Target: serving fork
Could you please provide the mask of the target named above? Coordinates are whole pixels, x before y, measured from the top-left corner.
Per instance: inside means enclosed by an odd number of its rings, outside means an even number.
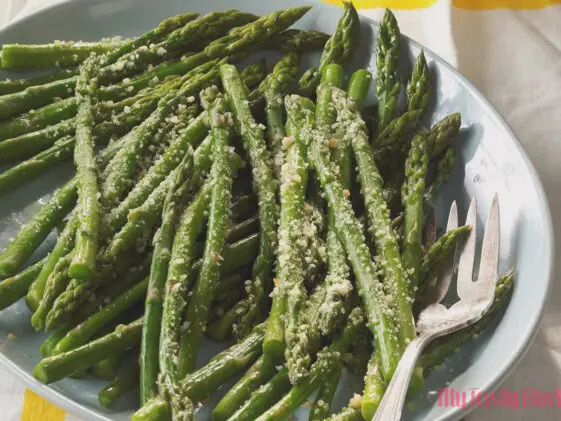
[[[476,199],[472,199],[465,222],[472,228],[464,244],[459,260],[457,275],[457,294],[460,299],[448,308],[441,303],[448,293],[453,273],[453,265],[438,278],[433,293],[429,298],[426,307],[420,312],[416,327],[418,336],[409,343],[403,354],[376,413],[372,421],[400,421],[409,382],[417,360],[426,346],[434,340],[476,323],[483,317],[493,302],[498,271],[500,234],[499,205],[496,194],[492,201],[482,243],[481,256],[477,281],[473,281],[474,266],[476,253],[477,211]],[[458,227],[458,214],[456,202],[451,205],[447,226],[447,232]]]

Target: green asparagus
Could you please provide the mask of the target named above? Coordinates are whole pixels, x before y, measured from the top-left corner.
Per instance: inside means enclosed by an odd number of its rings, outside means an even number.
[[[5,277],[15,274],[24,263],[32,254],[52,230],[66,215],[71,210],[75,203],[76,199],[76,181],[71,181],[54,193],[52,198],[43,206],[35,216],[22,227],[14,240],[0,255],[0,276]]]
[[[247,87],[251,90],[257,88],[267,75],[267,71],[264,59],[257,62],[249,65],[241,72],[241,77]]]
[[[179,367],[180,339],[180,330],[183,316],[187,303],[187,295],[193,278],[189,276],[191,266],[195,260],[195,246],[196,240],[203,228],[206,218],[213,188],[214,180],[209,179],[201,189],[181,217],[174,240],[171,255],[165,289],[160,339],[159,360],[160,367],[163,377],[163,388],[169,393],[171,387],[181,378],[178,374]]]
[[[184,26],[174,31],[159,43],[152,43],[148,46],[143,46],[120,57],[115,63],[100,70],[100,82],[106,84],[120,80],[125,77],[143,70],[147,67],[176,57],[184,52],[195,51],[200,48],[206,42],[224,36],[233,28],[247,24],[256,20],[258,16],[236,10],[225,10],[218,12],[212,12],[188,23]]]
[[[214,160],[210,176],[213,182],[208,220],[207,234],[201,269],[188,304],[185,315],[185,330],[181,332],[179,356],[178,372],[180,379],[193,370],[199,350],[209,311],[220,275],[222,255],[227,238],[231,223],[231,210],[232,196],[231,191],[234,173],[230,155],[230,139],[233,134],[234,124],[225,99],[219,96],[210,112],[210,119],[211,133],[213,140],[213,155]]]
[[[68,270],[69,277],[88,282],[91,279],[96,269],[96,257],[98,249],[99,229],[101,215],[98,194],[98,178],[92,129],[94,124],[92,109],[96,86],[92,81],[96,74],[98,66],[97,58],[93,56],[84,62],[81,68],[76,87],[76,93],[78,104],[78,108],[76,120],[76,142],[74,150],[74,160],[77,172],[78,192],[78,201],[77,210],[79,223],[77,228],[75,246],[72,261]]]
[[[235,412],[239,412],[238,408],[241,408],[244,403],[250,399],[254,399],[254,392],[263,384],[269,381],[276,373],[275,363],[262,355],[248,370],[240,380],[227,392],[214,409],[211,416],[212,421],[225,421],[231,418]]]
[[[416,335],[415,326],[410,298],[408,291],[408,278],[402,263],[400,251],[396,235],[393,229],[388,208],[383,196],[383,182],[376,165],[373,152],[368,139],[368,130],[358,111],[354,109],[352,102],[347,99],[344,91],[336,90],[333,93],[334,104],[338,112],[338,121],[352,145],[358,169],[368,222],[368,230],[375,243],[377,251],[377,261],[384,276],[384,281],[383,285],[386,297],[390,297],[391,307],[395,313],[395,318],[399,328],[400,355],[408,344]],[[382,360],[381,364],[385,379],[390,379],[396,366],[387,367]],[[412,378],[415,390],[422,384],[422,376],[418,373]]]
[[[414,298],[419,283],[422,249],[423,202],[425,191],[425,180],[427,172],[428,162],[428,153],[426,141],[424,135],[416,135],[413,139],[407,160],[405,166],[405,174],[406,180],[402,188],[402,198],[405,216],[404,221],[404,232],[403,236],[402,253],[403,269],[407,272],[409,284],[408,287],[410,297]]]
[[[300,61],[299,56],[295,53],[289,53],[282,58],[274,67],[272,71],[259,86],[258,91],[263,94],[266,102],[265,110],[266,114],[268,147],[272,152],[274,168],[277,179],[281,180],[281,168],[284,161],[283,140],[286,134],[284,127],[282,98],[296,82],[296,78],[300,71]]]
[[[160,185],[164,180],[177,166],[190,146],[197,146],[203,139],[207,132],[207,121],[206,114],[203,113],[190,124],[181,135],[176,138],[166,149],[162,156],[151,166],[146,174],[133,188],[123,201],[122,201],[102,220],[103,224],[103,231],[106,236],[113,234],[126,223],[128,214],[132,209],[136,208],[144,203],[152,191]]]
[[[32,316],[31,323],[35,330],[39,331],[43,328],[46,317],[52,306],[57,296],[65,290],[69,281],[68,268],[73,255],[69,251],[67,255],[59,257],[46,279],[40,304]],[[49,257],[40,274],[42,274],[44,270],[49,268],[52,259]],[[75,232],[76,222],[73,222],[74,229],[70,229]],[[75,221],[77,219],[71,218]]]
[[[10,306],[25,296],[29,287],[40,272],[45,262],[45,258],[17,274],[0,282],[0,311]]]
[[[347,322],[339,337],[336,338],[329,347],[323,349],[318,355],[317,361],[314,363],[309,377],[305,379],[298,385],[292,387],[289,392],[263,414],[256,418],[256,421],[275,420],[284,419],[305,402],[308,397],[321,385],[325,378],[332,376],[336,372],[341,370],[341,354],[344,353],[352,341],[357,331],[364,321],[363,313],[359,308],[355,308],[350,314]]]
[[[350,263],[354,270],[358,286],[359,293],[363,299],[366,310],[369,327],[374,335],[377,342],[377,350],[385,374],[390,377],[398,363],[401,347],[397,335],[398,331],[395,318],[390,317],[390,310],[384,294],[383,288],[376,275],[376,268],[370,254],[362,228],[356,219],[351,204],[345,196],[343,188],[329,159],[329,150],[323,137],[311,129],[314,119],[313,104],[301,97],[295,96],[290,96],[285,99],[286,106],[289,119],[303,130],[302,142],[307,145],[310,162],[313,166],[325,192],[330,206],[333,210],[335,216],[336,228],[347,253]]]
[[[376,95],[378,99],[378,132],[380,133],[386,128],[397,112],[397,103],[401,89],[401,84],[399,72],[400,32],[396,19],[392,12],[388,9],[386,9],[378,34],[376,64],[377,69],[376,82]]]
[[[112,407],[113,403],[127,392],[135,389],[139,383],[139,367],[134,363],[132,366],[122,372],[110,383],[99,392],[98,397],[99,403],[106,408]]]
[[[459,132],[461,124],[461,115],[458,113],[454,113],[441,120],[432,127],[427,134],[427,142],[429,146],[429,157],[432,159],[437,157],[448,149],[449,146],[453,146]]]
[[[406,111],[420,110],[422,114],[424,112],[427,106],[431,92],[430,72],[425,58],[424,51],[421,51],[414,66],[412,74],[407,86],[407,104]]]
[[[261,226],[260,251],[253,267],[253,281],[251,291],[246,298],[246,311],[240,319],[237,329],[242,334],[248,331],[250,323],[259,319],[262,312],[267,293],[272,289],[270,281],[277,242],[277,221],[279,213],[278,206],[276,202],[276,187],[269,155],[265,143],[263,129],[257,125],[250,111],[242,81],[235,67],[230,65],[222,65],[220,69],[221,79],[233,113],[236,124],[243,140],[244,146],[249,156],[250,163],[253,169],[254,182],[259,200],[259,218]],[[298,14],[303,14],[309,8],[300,8]]]
[[[164,291],[170,257],[170,250],[173,244],[175,229],[181,210],[181,204],[184,199],[185,193],[183,185],[192,175],[193,158],[189,151],[180,165],[166,197],[162,213],[162,223],[154,239],[154,248],[148,290],[146,297],[144,323],[140,357],[141,375],[141,406],[157,394],[158,358],[159,342],[163,308]]]
[[[114,354],[115,352],[126,349],[139,342],[141,334],[143,319],[141,318],[125,326],[118,327],[116,331],[73,350],[41,360],[33,371],[33,376],[43,383],[48,384],[59,380],[72,374],[86,369],[96,362],[100,361]]]
[[[66,137],[58,141],[50,148],[19,164],[7,170],[0,174],[0,195],[7,194],[24,183],[32,180],[40,176],[47,169],[54,165],[72,157],[75,142],[74,138]]]
[[[22,79],[6,79],[0,82],[0,96],[22,91],[29,87],[34,86],[41,85],[58,80],[65,79],[74,76],[78,73],[78,69],[62,69],[52,73],[45,75]]]
[[[312,67],[303,74],[299,82],[299,91],[302,96],[312,96],[321,80],[322,75],[328,65],[335,63],[347,68],[350,63],[354,52],[359,41],[360,31],[360,20],[357,12],[351,1],[345,1],[343,14],[337,25],[334,33],[327,41],[321,56],[319,67]]]
[[[121,39],[108,39],[97,42],[92,42],[56,41],[50,44],[4,44],[2,47],[2,59],[1,66],[5,69],[32,68],[69,67],[79,65],[93,53],[101,54],[118,48],[123,42]]]
[[[233,56],[240,53],[249,52],[254,46],[261,46],[265,44],[278,33],[289,27],[309,10],[309,6],[278,11],[230,31],[227,35],[217,39],[208,44],[203,51],[189,56],[177,62],[163,63],[153,69],[133,78],[126,84],[122,83],[106,87],[100,91],[100,97],[104,99],[113,99],[126,97],[148,86],[155,81],[159,81],[170,75],[184,74],[195,67],[215,59]]]

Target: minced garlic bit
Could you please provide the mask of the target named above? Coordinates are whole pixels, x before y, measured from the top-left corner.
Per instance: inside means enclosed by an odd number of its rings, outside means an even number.
[[[337,140],[333,138],[331,138],[327,140],[327,146],[331,149],[333,149],[337,147]]]
[[[8,339],[13,341],[14,339],[15,341],[16,337],[13,333],[8,333],[8,336],[7,334]]]
[[[354,394],[349,403],[352,408],[355,409],[360,409],[362,404],[362,396],[358,394]]]
[[[344,189],[346,190],[343,190],[343,194],[345,198],[351,197],[350,196],[350,191],[348,189]]]
[[[292,136],[287,136],[282,139],[282,145],[284,149],[286,149],[293,143],[294,139]]]

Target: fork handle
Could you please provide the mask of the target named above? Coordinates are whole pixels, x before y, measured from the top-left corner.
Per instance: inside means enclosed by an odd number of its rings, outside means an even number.
[[[436,335],[428,334],[421,334],[411,341],[403,354],[392,378],[386,390],[374,417],[371,421],[398,421],[400,420],[411,376],[415,368],[417,360],[424,348],[434,339]]]

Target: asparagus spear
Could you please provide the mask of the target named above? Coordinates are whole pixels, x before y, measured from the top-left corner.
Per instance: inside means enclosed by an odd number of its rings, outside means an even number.
[[[163,154],[150,168],[146,174],[133,188],[123,201],[120,202],[103,220],[103,231],[106,236],[113,234],[126,223],[128,214],[133,209],[141,205],[155,188],[162,183],[167,176],[175,169],[185,154],[191,146],[197,146],[203,139],[207,132],[208,123],[205,112],[192,122],[184,131],[184,132],[172,141]]]
[[[149,232],[157,224],[171,180],[174,178],[172,173],[150,193],[148,197],[139,207],[130,210],[127,218],[127,222],[111,241],[107,249],[108,256],[112,256],[113,259],[132,248],[143,232]],[[208,142],[204,141],[194,153],[194,172],[198,174],[204,174],[211,165],[211,143],[209,138]]]
[[[424,112],[427,106],[431,91],[430,72],[422,49],[415,63],[412,74],[407,86],[407,104],[406,111],[420,110],[422,114]]]
[[[84,281],[90,280],[95,272],[100,220],[100,206],[98,200],[98,181],[92,130],[93,124],[92,108],[96,85],[90,81],[96,76],[98,63],[97,58],[93,57],[85,61],[80,70],[76,90],[78,105],[78,111],[76,119],[76,144],[74,150],[74,160],[77,172],[78,192],[78,202],[77,209],[79,222],[76,235],[75,248],[72,260],[68,270],[69,277]]]
[[[217,12],[211,12],[197,19],[174,31],[159,43],[153,43],[148,46],[143,46],[120,57],[115,63],[100,70],[100,79],[103,84],[114,82],[144,69],[149,65],[153,65],[168,60],[188,51],[197,51],[204,43],[226,35],[230,29],[250,23],[258,19],[255,15],[233,9]]]
[[[283,339],[287,340],[285,355],[291,379],[294,383],[301,378],[300,363],[298,358],[292,358],[296,347],[300,346],[299,333],[299,324],[302,310],[307,297],[307,293],[304,283],[304,265],[302,244],[300,240],[303,232],[305,196],[307,181],[307,165],[304,149],[296,141],[287,146],[284,164],[279,172],[282,176],[281,180],[280,195],[281,207],[279,229],[279,250],[277,274],[278,289],[273,299],[273,309],[276,305],[274,300],[286,301],[285,315],[271,310],[266,339],[270,344],[273,339],[281,346]],[[286,326],[286,334],[281,330],[283,322]],[[267,353],[270,345],[266,344],[263,350]],[[274,321],[273,316],[281,317],[281,321]]]
[[[115,402],[118,399],[126,393],[136,388],[140,379],[140,373],[136,364],[133,364],[113,379],[113,381],[99,391],[98,398],[100,404],[107,408],[111,407]]]
[[[22,227],[13,242],[4,250],[0,256],[0,276],[5,277],[15,274],[17,271],[43,241],[52,230],[64,217],[72,208],[76,200],[76,181],[71,181],[62,188],[56,191],[47,204],[43,206],[35,216]]]
[[[113,99],[128,96],[148,86],[155,80],[159,81],[170,75],[184,74],[195,67],[215,59],[230,57],[237,54],[248,52],[254,47],[264,45],[278,33],[289,27],[308,11],[310,7],[300,7],[291,9],[281,10],[260,18],[243,26],[233,29],[226,35],[213,41],[202,51],[177,62],[163,63],[155,68],[133,78],[126,84],[121,83],[101,90],[100,97],[104,99]]]
[[[40,272],[45,262],[45,258],[19,273],[0,282],[0,311],[10,306],[25,296],[29,287]]]
[[[319,67],[312,67],[302,75],[298,84],[300,94],[309,97],[313,95],[321,80],[322,75],[326,68],[329,64],[336,63],[346,67],[350,64],[354,52],[358,44],[360,31],[360,20],[357,12],[351,1],[345,1],[343,14],[337,25],[335,31],[326,43],[321,57]]]
[[[0,82],[0,96],[22,91],[29,87],[34,86],[41,85],[58,80],[65,79],[76,75],[78,71],[77,69],[62,69],[52,73],[45,75],[30,78],[20,79],[6,79]]]
[[[210,176],[213,181],[206,240],[201,269],[186,310],[185,316],[186,328],[181,334],[179,355],[178,374],[181,378],[192,371],[195,365],[206,323],[209,310],[220,275],[222,255],[231,223],[231,211],[232,195],[231,190],[233,182],[234,170],[230,157],[229,144],[234,131],[232,118],[225,99],[221,96],[216,99],[209,116],[213,143],[213,150],[214,160]]]
[[[437,157],[448,149],[448,147],[453,146],[454,142],[458,135],[461,124],[461,115],[458,113],[454,113],[441,120],[432,127],[427,134],[427,142],[429,145],[429,157],[432,159]]]
[[[309,377],[304,380],[298,385],[292,387],[288,393],[274,405],[255,420],[258,421],[285,419],[303,403],[322,383],[326,377],[329,377],[341,369],[341,354],[345,352],[350,345],[358,329],[364,322],[363,312],[359,308],[355,308],[350,314],[347,322],[339,337],[337,337],[329,347],[323,349],[318,355],[317,361],[314,364]]]
[[[443,154],[438,163],[436,170],[436,176],[433,182],[429,186],[426,191],[424,200],[426,204],[432,206],[434,204],[438,190],[442,184],[446,182],[451,178],[455,163],[456,155],[456,151],[451,145]]]
[[[31,322],[36,331],[40,331],[44,324],[47,315],[56,297],[65,290],[69,282],[68,269],[72,256],[71,252],[68,252],[65,256],[57,259],[56,264],[52,267],[52,271],[48,275],[45,281],[43,293],[39,306],[32,317]],[[50,255],[40,274],[52,264]],[[72,231],[75,231],[78,219],[72,218],[76,222],[73,222],[74,228]]]
[[[329,35],[318,31],[309,30],[305,31],[294,29],[288,29],[288,30],[281,32],[271,39],[268,44],[268,47],[281,50],[288,52],[304,53],[314,51],[323,48],[329,38]]]
[[[124,356],[124,352],[119,352],[111,356],[94,364],[91,368],[92,374],[97,378],[105,380],[112,380],[115,376]]]
[[[192,279],[189,275],[190,269],[195,259],[195,245],[197,237],[201,232],[205,222],[214,180],[210,179],[203,186],[181,217],[174,240],[165,288],[165,291],[160,339],[159,361],[164,383],[161,387],[168,392],[180,377],[178,373],[179,358],[180,328],[183,314],[187,304],[187,293]]]
[[[355,108],[361,112],[364,107],[365,103],[367,99],[372,79],[372,74],[366,70],[363,69],[359,69],[352,74],[349,80],[347,92],[348,96],[354,103]]]
[[[386,296],[390,297],[399,329],[400,352],[401,354],[407,345],[416,335],[411,303],[408,292],[408,279],[402,263],[400,251],[396,235],[392,226],[388,208],[382,194],[383,190],[383,181],[376,166],[373,153],[368,138],[368,131],[364,122],[357,111],[353,108],[352,101],[348,101],[343,91],[334,91],[333,100],[338,112],[338,123],[341,124],[352,145],[361,181],[362,190],[365,200],[365,206],[368,222],[368,229],[376,245],[378,262],[384,275],[384,288]],[[395,366],[390,369],[382,362],[382,367],[385,379],[390,379]],[[414,378],[415,388],[422,383],[422,377],[419,372]]]
[[[75,78],[70,78],[50,82],[43,85],[29,87],[22,91],[6,95],[0,96],[0,120],[5,120],[10,117],[19,115],[25,112],[57,101],[52,99],[57,98],[64,99],[73,96],[76,80]]]
[[[87,344],[73,350],[41,360],[35,368],[33,372],[34,377],[43,383],[48,384],[63,379],[63,378],[86,369],[96,362],[100,361],[112,355],[116,352],[126,349],[139,342],[141,334],[143,319],[141,318],[125,326],[118,327],[114,332],[93,341]]]
[[[253,172],[255,186],[259,200],[259,218],[261,226],[260,251],[253,267],[253,281],[251,291],[246,298],[247,309],[237,326],[239,332],[247,332],[252,321],[260,318],[267,292],[271,290],[270,281],[277,242],[277,221],[279,212],[276,200],[276,189],[270,159],[264,139],[263,129],[257,125],[250,111],[242,81],[235,67],[230,65],[221,65],[220,72],[223,86],[226,92],[235,121],[244,143],[244,147],[248,153]],[[303,14],[309,8],[298,8],[298,15]]]
[[[37,110],[32,111],[12,119],[0,122],[0,139],[5,140],[31,132],[42,129],[66,119],[76,116],[76,99],[72,97],[48,105]]]
[[[400,31],[394,15],[389,9],[386,9],[378,34],[376,63],[377,67],[376,84],[376,93],[378,100],[378,133],[380,133],[386,128],[397,112],[397,103],[401,88],[401,83],[399,73]]]
[[[247,87],[251,90],[257,88],[260,84],[267,76],[267,71],[264,59],[249,65],[241,72],[241,77]]]
[[[71,330],[59,341],[53,351],[53,355],[62,354],[77,348],[85,344],[102,328],[113,320],[118,316],[138,303],[145,297],[148,285],[148,278],[146,278],[134,286],[117,297],[108,304]]]
[[[113,283],[102,289],[96,295],[95,300],[90,301],[85,305],[73,316],[69,322],[58,324],[56,329],[53,332],[45,341],[41,347],[41,352],[44,357],[51,356],[54,349],[58,342],[64,338],[69,331],[83,321],[96,312],[107,300],[111,301],[122,293],[135,285],[149,273],[151,259],[148,257],[143,259],[139,265],[131,267],[119,282]]]
[[[98,42],[92,42],[56,41],[50,44],[29,45],[13,44],[4,44],[2,50],[2,68],[38,67],[42,68],[75,66],[81,63],[93,53],[109,53],[107,58],[118,57],[142,45],[158,42],[164,37],[176,29],[181,27],[198,16],[195,12],[174,16],[163,21],[154,29],[133,40],[123,40],[116,38],[104,39]]]
[[[177,106],[183,97],[187,98],[196,94],[202,89],[213,81],[216,76],[217,71],[210,71],[205,74],[200,74],[191,78],[184,77],[186,81],[177,92],[172,92],[165,96],[160,102],[157,109],[144,122],[137,126],[127,135],[130,139],[124,148],[120,150],[108,166],[102,177],[102,203],[109,205],[116,204],[131,186],[137,165],[137,158],[142,152],[157,127]]]
[[[327,288],[323,309],[320,313],[319,323],[324,335],[328,335],[339,325],[344,315],[348,299],[353,288],[350,279],[350,270],[344,247],[336,231],[334,212],[329,208],[328,215],[327,249],[328,263],[328,273],[325,281]],[[332,154],[332,159],[338,169],[340,181],[346,190],[350,192],[352,156],[349,143],[344,141],[346,137],[339,135],[335,137],[333,127],[337,118],[332,102],[332,86],[341,88],[342,84],[343,69],[340,65],[332,64],[325,68],[322,83],[317,89],[316,125],[326,137],[336,142]]]
[[[134,364],[122,372],[112,381],[99,392],[98,397],[99,403],[106,408],[112,407],[113,403],[127,392],[133,390],[138,386],[140,378],[138,365]]]
[[[183,27],[198,17],[199,13],[185,13],[170,17],[160,22],[158,26],[145,33],[144,33],[137,38],[125,43],[118,48],[108,53],[103,56],[103,65],[105,66],[113,63],[124,55],[143,46],[148,46],[152,44],[159,43],[176,30]]]
[[[199,402],[206,399],[219,387],[248,366],[258,358],[261,349],[265,328],[264,323],[254,327],[251,333],[241,341],[212,358],[207,364],[196,371],[188,375],[178,383],[171,396],[171,407],[174,411],[175,416],[183,415],[187,416],[192,409],[192,402]],[[133,415],[132,420],[159,419],[153,417],[164,409],[170,412],[170,405],[166,402],[157,397],[151,401]],[[179,417],[175,419],[185,419]]]
[[[2,47],[2,69],[34,68],[69,67],[78,65],[81,63],[93,53],[100,54],[113,50],[121,45],[123,41],[119,39],[107,39],[99,42],[67,41],[58,41],[48,44],[4,44]]]
[[[285,102],[289,119],[303,130],[302,141],[307,145],[309,158],[326,194],[328,202],[334,212],[337,231],[345,248],[351,265],[355,273],[359,293],[364,301],[370,328],[378,344],[377,349],[385,373],[390,377],[397,365],[401,348],[396,336],[397,332],[396,322],[390,315],[390,311],[381,284],[376,277],[376,268],[370,254],[362,228],[356,219],[351,204],[344,194],[342,186],[329,159],[329,151],[324,138],[318,133],[311,129],[314,120],[313,105],[304,98],[292,95],[286,98]]]
[[[274,361],[261,356],[248,370],[240,380],[227,392],[214,409],[211,417],[212,421],[225,421],[233,416],[234,413],[239,412],[238,408],[241,409],[245,402],[250,399],[254,399],[256,389],[263,384],[269,381],[277,372]],[[287,374],[286,377],[286,383],[289,383]],[[286,391],[289,389],[286,386]],[[258,390],[256,393],[261,393]]]
[[[453,257],[459,242],[464,239],[471,230],[471,226],[461,226],[459,228],[449,231],[444,234],[427,250],[422,259],[420,270],[420,277],[419,287],[416,295],[418,299],[416,301],[423,301],[424,297],[431,286],[432,281],[439,275],[450,262]]]
[[[154,250],[149,281],[148,290],[146,297],[144,323],[141,347],[140,361],[141,371],[141,406],[145,404],[149,399],[157,394],[158,358],[159,342],[163,308],[162,303],[164,299],[163,295],[170,257],[169,251],[172,247],[176,224],[181,210],[181,204],[186,193],[182,187],[185,182],[192,174],[192,154],[188,153],[176,173],[175,178],[166,196],[162,214],[162,224],[154,238]]]
[[[71,157],[74,147],[75,140],[69,136],[58,141],[50,148],[19,164],[3,172],[0,176],[0,195],[7,194],[23,183],[34,179],[41,175],[45,170],[53,165],[65,160]]]
[[[296,78],[300,71],[300,61],[299,56],[295,53],[289,53],[282,58],[274,67],[272,71],[259,86],[258,91],[264,96],[266,103],[267,138],[269,148],[272,152],[274,168],[277,179],[281,180],[281,168],[284,161],[283,147],[282,142],[286,135],[284,127],[283,110],[282,98],[296,82]]]
[[[74,119],[69,119],[55,125],[34,132],[28,133],[0,142],[0,164],[10,164],[22,159],[30,158],[54,145],[56,141],[74,133],[75,127],[75,123]]]
[[[281,368],[270,380],[254,392],[251,395],[228,420],[231,421],[254,421],[269,408],[280,400],[290,389],[291,385],[287,368]]]
[[[368,363],[367,371],[364,378],[365,386],[361,402],[360,409],[363,417],[369,419],[374,415],[384,394],[386,387],[379,361],[376,355],[372,355]]]
[[[331,376],[325,378],[324,382],[320,385],[313,404],[310,411],[309,421],[322,421],[328,418],[331,409],[331,405],[339,382],[341,371],[338,372],[334,370]]]
[[[428,155],[427,144],[423,135],[416,135],[413,139],[405,167],[405,174],[406,180],[402,188],[402,199],[405,211],[402,258],[403,264],[403,269],[407,272],[409,284],[408,286],[409,292],[409,296],[413,298],[417,289],[420,273],[422,246],[423,204],[423,199],[425,191],[425,180],[427,172],[428,160]]]

